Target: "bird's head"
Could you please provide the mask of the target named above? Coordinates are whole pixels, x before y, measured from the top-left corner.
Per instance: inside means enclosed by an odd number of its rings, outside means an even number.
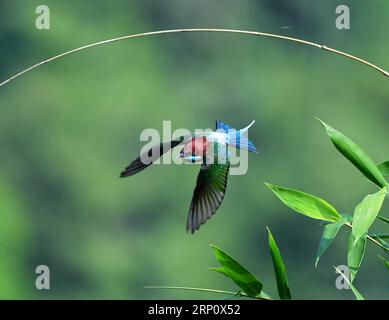
[[[189,152],[185,152],[185,148],[183,148],[180,152],[179,157],[183,159],[185,163],[197,163],[203,161],[203,156],[199,155],[194,154],[196,153]]]
[[[207,146],[208,143],[205,137],[194,137],[183,146],[185,147],[181,150],[180,155],[180,157],[185,161],[183,162],[192,163],[196,163],[203,162],[204,158],[206,154]]]

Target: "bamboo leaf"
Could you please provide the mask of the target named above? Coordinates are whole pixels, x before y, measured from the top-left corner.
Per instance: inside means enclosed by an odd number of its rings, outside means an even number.
[[[370,237],[374,239],[378,239],[382,240],[385,239],[389,239],[389,234],[370,234]]]
[[[365,250],[366,244],[366,235],[361,236],[358,241],[355,241],[355,236],[351,233],[349,238],[348,245],[348,259],[347,257],[349,272],[350,270],[350,281],[353,282],[360,267],[362,262]]]
[[[387,234],[371,234],[369,236],[379,242],[382,246],[388,250],[389,250],[389,244],[383,239],[389,239],[389,235]]]
[[[388,271],[389,271],[389,260],[387,260],[383,257],[379,255],[378,256],[383,262]]]
[[[322,124],[326,130],[327,134],[338,151],[345,157],[367,178],[381,188],[387,186],[388,184],[381,172],[377,166],[367,153],[364,152],[361,148],[345,135],[338,131],[319,119],[318,119]]]
[[[315,267],[316,268],[320,258],[328,248],[331,244],[336,236],[341,227],[343,226],[345,222],[343,221],[339,221],[341,222],[331,223],[324,226],[323,234],[320,241],[316,256]]]
[[[378,168],[383,176],[385,177],[389,177],[389,161],[385,161],[387,162],[384,162],[378,165]]]
[[[220,267],[216,268],[210,268],[210,269],[219,273],[227,277],[228,278],[230,278],[229,274],[225,270],[223,267]],[[266,299],[272,299],[271,296],[264,291],[262,290],[260,295],[259,298]],[[237,294],[238,295],[243,291],[239,290]]]
[[[297,212],[307,216],[311,218],[323,220],[333,222],[337,222],[343,220],[338,211],[325,201],[315,196],[299,191],[291,189],[279,187],[271,184],[265,184],[273,191],[282,202],[290,208]]]
[[[217,268],[209,268],[212,270],[224,275],[225,276],[229,278],[229,275],[228,274],[223,267],[219,267]]]
[[[379,219],[388,224],[389,224],[389,219],[385,217],[381,216],[377,216]]]
[[[287,300],[291,299],[291,295],[288,283],[287,276],[284,264],[280,253],[276,243],[272,234],[269,228],[267,228],[268,232],[269,247],[272,259],[273,265],[274,270],[277,282],[277,286],[280,299]]]
[[[216,258],[222,266],[223,270],[221,273],[229,277],[243,292],[249,296],[254,297],[260,297],[263,285],[256,277],[240,264],[236,260],[216,246],[210,245],[213,250]],[[219,268],[217,272],[220,272]]]
[[[367,195],[361,203],[357,206],[355,210],[353,219],[352,232],[356,241],[354,242],[358,241],[361,236],[366,233],[376,218],[381,208],[387,192],[387,187],[383,187],[378,193]]]
[[[357,300],[365,300],[363,296],[359,292],[350,281],[346,275],[344,275],[342,271],[335,267],[334,267],[337,273],[339,273],[344,279],[347,282],[355,296]]]

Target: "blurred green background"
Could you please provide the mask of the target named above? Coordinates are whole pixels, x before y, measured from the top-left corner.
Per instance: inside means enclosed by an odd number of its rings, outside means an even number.
[[[235,257],[261,279],[267,292],[276,295],[276,287],[267,242],[265,226],[270,226],[284,257],[293,297],[303,299],[352,299],[352,292],[336,289],[333,266],[346,263],[348,231],[344,229],[314,270],[314,258],[322,231],[319,223],[294,213],[283,205],[264,185],[264,181],[313,193],[327,200],[342,212],[351,212],[366,194],[377,190],[333,148],[314,115],[348,135],[364,147],[377,162],[389,159],[387,146],[389,106],[388,79],[367,67],[319,50],[282,41],[238,35],[201,33],[169,35],[132,40],[84,51],[44,66],[0,88],[0,298],[58,299],[63,298],[121,299],[220,298],[214,294],[143,289],[143,285],[174,285],[236,290],[229,280],[207,268],[218,265],[209,247],[210,243],[217,245]],[[388,68],[389,1],[341,1],[351,8],[351,30],[337,30],[335,25],[337,1],[304,0],[196,1],[165,0],[127,1],[43,1],[1,0],[0,5],[0,80],[43,59],[81,45],[126,34],[182,27],[223,27],[280,33],[314,41],[355,54]],[[226,198],[215,216],[193,236],[185,233],[186,217],[198,170],[196,166],[155,166],[131,178],[119,179],[119,173],[137,154],[142,145],[138,137],[143,128],[162,128],[162,120],[171,120],[174,128],[212,128],[216,118],[239,128],[256,119],[250,138],[260,151],[260,155],[250,155],[249,172],[243,176],[230,176]],[[354,284],[368,298],[389,298],[388,274],[378,257],[379,250],[368,243],[366,257]],[[51,272],[51,290],[35,289],[35,267],[41,264],[48,265]],[[37,30],[35,9],[38,4],[48,4],[51,15],[51,30]],[[384,231],[377,226],[373,231]]]

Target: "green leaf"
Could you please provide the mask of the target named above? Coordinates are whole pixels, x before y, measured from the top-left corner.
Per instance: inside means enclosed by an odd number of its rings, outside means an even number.
[[[315,196],[295,190],[286,188],[279,187],[271,184],[265,183],[277,196],[283,203],[295,211],[311,218],[323,220],[333,222],[337,222],[342,220],[340,214],[329,204],[325,201]]]
[[[284,264],[280,253],[276,243],[272,234],[269,228],[267,228],[268,232],[269,247],[271,255],[276,278],[277,282],[277,286],[280,299],[287,300],[291,299],[291,295],[288,283],[287,276]]]
[[[379,242],[382,246],[388,250],[389,250],[389,244],[383,239],[389,239],[389,235],[385,234],[371,234],[369,236]]]
[[[377,256],[382,260],[388,271],[389,271],[389,260],[387,260],[383,257],[379,255]]]
[[[370,234],[370,237],[374,239],[389,239],[389,234]]]
[[[335,267],[334,267],[337,273],[339,273],[344,279],[348,284],[355,296],[357,300],[365,300],[364,298],[354,286],[347,277],[348,276],[344,275],[342,271]]]
[[[249,296],[254,297],[260,297],[263,285],[256,277],[241,265],[234,259],[229,255],[216,246],[210,245],[213,250],[216,258],[222,266],[223,270],[221,273],[229,277],[243,292]]]
[[[320,241],[316,256],[315,267],[316,268],[320,258],[328,248],[329,247],[336,236],[341,227],[343,226],[345,222],[343,221],[339,221],[341,222],[332,223],[325,225],[324,228],[322,237]]]
[[[228,274],[223,267],[219,267],[217,268],[209,268],[212,270],[224,275],[225,276],[229,278],[229,275]]]
[[[357,206],[355,210],[353,219],[352,232],[356,242],[364,234],[366,233],[374,221],[378,214],[381,208],[387,192],[387,187],[385,187],[376,193],[366,196],[362,202]]]
[[[327,134],[338,151],[344,156],[367,178],[378,186],[382,188],[388,184],[380,171],[377,166],[367,153],[366,153],[356,144],[346,136],[319,119],[318,119],[322,124],[326,130]]]
[[[389,219],[385,217],[381,216],[377,216],[379,219],[388,224],[389,224]]]
[[[389,177],[389,161],[385,161],[387,162],[384,162],[378,165],[378,168],[383,176],[385,177]]]
[[[365,250],[366,244],[366,235],[361,236],[358,241],[355,241],[355,236],[351,233],[349,238],[348,245],[348,265],[350,273],[350,281],[353,282],[360,266],[362,262]]]
[[[224,275],[225,276],[229,278],[230,278],[229,274],[227,273],[223,267],[218,267],[220,268],[209,268],[212,270]],[[264,291],[262,289],[260,296],[257,298],[268,299],[272,299],[271,296]],[[237,294],[238,296],[241,291],[240,289]]]

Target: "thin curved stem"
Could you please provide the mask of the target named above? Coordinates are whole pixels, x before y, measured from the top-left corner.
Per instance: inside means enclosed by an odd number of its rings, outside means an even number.
[[[384,76],[389,77],[389,72],[380,67],[360,58],[345,52],[340,51],[320,44],[296,38],[276,34],[243,30],[207,28],[193,28],[189,29],[178,29],[162,30],[128,35],[101,41],[76,48],[62,53],[42,61],[31,66],[14,75],[0,83],[0,87],[21,76],[43,65],[66,56],[86,49],[133,38],[138,38],[166,34],[192,32],[213,32],[232,33],[256,36],[265,37],[294,42],[296,43],[313,47],[339,55],[363,64],[383,74]]]
[[[198,291],[205,292],[218,293],[225,294],[235,296],[237,296],[249,298],[263,300],[271,300],[271,299],[263,297],[254,297],[247,295],[243,293],[239,293],[228,291],[212,289],[202,288],[187,287],[171,286],[144,286],[145,289],[170,289],[177,290]]]

